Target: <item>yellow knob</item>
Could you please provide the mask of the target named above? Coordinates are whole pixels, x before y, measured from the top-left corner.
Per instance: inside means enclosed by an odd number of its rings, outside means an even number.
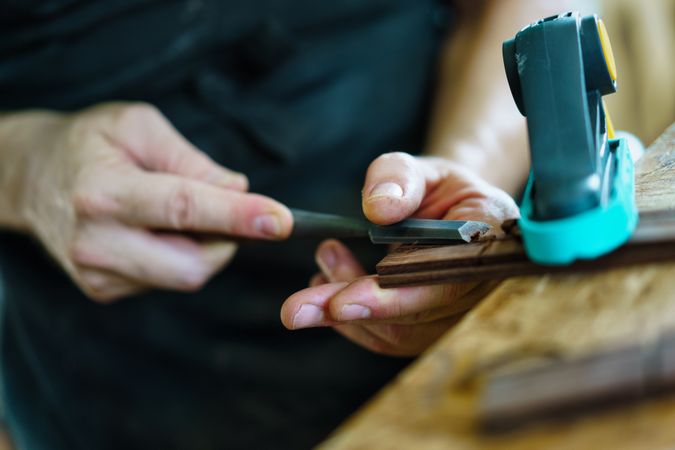
[[[607,31],[603,22],[600,18],[597,22],[598,31],[605,59],[610,76],[613,82],[617,80],[617,70],[616,65]]]

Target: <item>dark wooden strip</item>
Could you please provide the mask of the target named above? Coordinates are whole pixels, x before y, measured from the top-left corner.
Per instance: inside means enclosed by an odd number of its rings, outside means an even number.
[[[390,274],[421,270],[431,270],[459,266],[474,266],[477,262],[486,260],[495,261],[512,261],[526,258],[521,243],[516,239],[507,239],[452,246],[402,246],[385,257],[377,266],[378,274]]]
[[[545,362],[518,368],[500,367],[487,374],[478,374],[486,377],[479,407],[479,419],[483,429],[491,431],[502,431],[531,422],[560,417],[567,417],[580,412],[591,411],[604,406],[615,405],[619,402],[635,400],[656,394],[662,394],[675,388],[675,366],[673,362],[675,355],[675,335],[670,333],[649,342],[610,348],[570,358]],[[523,366],[524,359],[542,360],[537,354],[525,355],[515,358],[515,362]]]
[[[598,259],[578,261],[568,266],[547,266],[535,264],[528,260],[520,242],[514,238],[508,238],[503,240],[457,246],[435,246],[424,247],[402,246],[383,259],[376,267],[380,285],[385,287],[510,278],[514,276],[568,272],[583,272],[657,261],[675,260],[675,210],[647,213],[641,220],[640,225],[629,243],[613,252]]]

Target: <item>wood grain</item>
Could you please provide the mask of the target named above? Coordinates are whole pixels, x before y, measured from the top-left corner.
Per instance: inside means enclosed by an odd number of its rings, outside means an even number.
[[[403,246],[390,253],[377,265],[378,281],[381,287],[391,287],[482,280],[503,279],[516,276],[550,273],[575,272],[585,272],[652,262],[675,260],[675,211],[653,211],[644,214],[634,235],[628,243],[613,252],[593,260],[581,260],[567,266],[545,266],[531,262],[527,257],[520,241],[512,237],[499,240],[455,246]]]
[[[503,363],[488,372],[493,372],[485,380],[480,404],[479,421],[486,431],[501,432],[544,419],[557,418],[595,411],[611,406],[642,400],[648,397],[672,392],[675,387],[675,332],[661,336],[657,340],[644,343],[635,343],[628,346],[611,347],[576,357],[561,358],[553,353],[525,355]]]
[[[585,274],[558,274],[515,278],[504,281],[456,326],[328,439],[321,447],[327,449],[492,449],[499,450],[524,449],[675,449],[675,398],[666,396],[648,401],[565,420],[539,424],[518,429],[507,434],[492,435],[480,432],[475,419],[482,387],[473,375],[488,372],[496,361],[513,360],[516,355],[551,352],[562,357],[578,355],[611,346],[647,342],[664,333],[675,330],[675,263],[658,263]],[[671,127],[653,147],[637,167],[640,186],[638,202],[642,210],[675,209],[675,183],[666,184],[645,172],[659,166],[660,177],[673,180],[675,173],[673,159],[675,127]]]

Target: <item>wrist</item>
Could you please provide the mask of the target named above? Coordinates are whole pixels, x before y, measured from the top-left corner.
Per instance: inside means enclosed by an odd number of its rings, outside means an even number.
[[[442,157],[466,168],[491,184],[500,188],[512,195],[518,194],[526,179],[529,166],[529,157],[526,133],[524,127],[514,127],[508,133],[501,129],[499,133],[486,127],[480,127],[473,134],[460,137],[456,134],[450,134],[445,140],[438,140],[428,147],[426,154]]]
[[[441,157],[458,165],[462,166],[480,176],[486,171],[486,167],[488,163],[488,153],[486,148],[473,141],[467,140],[459,140],[453,139],[436,146],[429,148],[425,153],[431,156],[436,156]]]
[[[65,116],[59,113],[44,111],[26,111],[0,115],[0,227],[4,227],[27,232],[31,230],[31,199],[36,195],[44,195],[48,193],[38,187],[47,175],[43,169],[50,166],[49,158],[45,158],[45,147],[52,146],[55,136],[55,130],[61,128]]]

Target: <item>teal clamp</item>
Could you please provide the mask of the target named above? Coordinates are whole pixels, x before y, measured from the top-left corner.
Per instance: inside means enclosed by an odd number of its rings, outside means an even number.
[[[564,266],[578,259],[593,259],[611,251],[625,242],[633,232],[638,218],[635,204],[633,164],[626,141],[614,138],[611,123],[605,110],[602,96],[616,92],[616,71],[607,35],[600,19],[595,14],[583,17],[573,11],[545,18],[520,30],[515,37],[504,42],[503,53],[507,78],[516,104],[527,120],[532,167],[521,210],[520,226],[526,252],[535,263]]]
[[[572,216],[555,220],[538,221],[533,219],[533,176],[528,180],[521,209],[521,218],[519,222],[525,249],[531,260],[537,263],[547,265],[566,265],[577,259],[593,259],[617,248],[630,238],[638,222],[638,213],[634,196],[634,166],[626,140],[622,138],[608,141],[610,151],[615,153],[616,174],[610,192],[610,197],[605,204]]]

